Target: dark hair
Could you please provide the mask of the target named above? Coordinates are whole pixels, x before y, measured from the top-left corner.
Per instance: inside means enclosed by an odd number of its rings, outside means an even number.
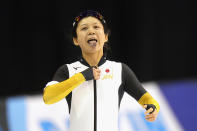
[[[79,22],[84,18],[91,16],[97,18],[102,24],[104,28],[104,33],[109,35],[110,31],[104,18],[100,13],[92,10],[88,10],[80,13],[79,14],[77,17],[76,16],[73,22],[72,35],[72,36],[76,38],[77,36],[76,30]]]
[[[91,10],[87,10],[87,11],[80,12],[78,16],[76,17],[75,18],[73,22],[72,35],[72,37],[77,38],[77,35],[76,30],[79,22],[84,18],[91,16],[96,18],[100,21],[103,26],[104,30],[104,33],[108,35],[109,38],[110,33],[110,29],[108,27],[106,22],[104,18],[99,12]],[[109,42],[108,42],[104,44],[104,55],[108,54],[106,53],[112,50],[111,49],[109,45]]]

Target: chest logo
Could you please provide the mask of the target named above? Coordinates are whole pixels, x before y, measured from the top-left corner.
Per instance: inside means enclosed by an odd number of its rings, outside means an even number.
[[[102,80],[107,79],[113,79],[113,70],[107,69],[106,68],[102,79]]]
[[[76,71],[78,68],[82,68],[80,67],[73,67]]]

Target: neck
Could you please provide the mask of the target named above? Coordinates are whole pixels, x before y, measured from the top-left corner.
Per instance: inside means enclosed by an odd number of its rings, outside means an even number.
[[[86,53],[82,53],[82,55],[83,57],[90,66],[98,66],[98,64],[100,60],[103,55],[103,51],[100,52],[88,54]]]

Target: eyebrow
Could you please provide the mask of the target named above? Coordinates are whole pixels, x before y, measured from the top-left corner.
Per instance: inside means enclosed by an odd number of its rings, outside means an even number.
[[[82,24],[79,26],[83,26],[88,24]]]
[[[83,26],[88,24],[82,24],[79,26]],[[98,24],[96,21],[94,24],[93,22],[93,25]]]

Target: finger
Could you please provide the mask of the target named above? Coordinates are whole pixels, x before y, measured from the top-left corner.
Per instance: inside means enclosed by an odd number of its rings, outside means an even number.
[[[100,70],[98,69],[93,68],[93,71],[96,73],[100,73]]]
[[[144,107],[146,110],[147,106],[148,105],[143,105],[143,109]]]
[[[96,73],[97,72],[97,68],[94,68],[93,66],[93,72]]]
[[[98,69],[93,67],[93,69],[96,73],[98,70]]]
[[[96,73],[96,76],[99,77],[100,77],[100,73]]]
[[[157,116],[158,115],[154,115],[150,114],[152,115],[147,115],[146,114],[145,119],[151,121],[153,120],[156,120]]]
[[[96,80],[100,79],[100,76],[96,76],[95,79]]]
[[[98,71],[96,70],[98,69],[93,67],[93,70],[96,71]]]
[[[91,66],[94,68],[92,69],[97,69],[99,67],[95,66]]]
[[[156,112],[155,110],[154,112],[145,116],[145,119],[153,119],[151,118],[156,119],[158,115],[158,114],[157,110]]]
[[[100,71],[96,70],[94,71],[96,75],[100,75]]]
[[[96,69],[93,69],[93,73],[94,79],[97,79],[97,74],[95,70]]]
[[[101,73],[101,71],[102,70],[98,69],[98,73]]]
[[[96,73],[99,74],[102,72],[98,70],[97,71],[96,69]]]
[[[146,114],[148,114],[152,112],[153,110],[153,108],[148,109],[145,113]]]
[[[156,120],[156,118],[146,118],[147,121],[152,122]]]
[[[96,80],[100,79],[100,74],[98,73],[95,74],[95,78]]]
[[[100,78],[96,77],[95,80],[98,80]]]
[[[153,118],[157,116],[154,114],[149,114],[151,115],[146,115],[145,118]]]
[[[157,107],[153,104],[146,104],[147,106],[148,107],[144,109],[149,110],[151,107],[153,110],[151,113],[150,111],[150,115],[153,111],[154,113],[154,111],[156,108]]]
[[[102,71],[98,68],[94,69],[98,72],[100,72]]]

